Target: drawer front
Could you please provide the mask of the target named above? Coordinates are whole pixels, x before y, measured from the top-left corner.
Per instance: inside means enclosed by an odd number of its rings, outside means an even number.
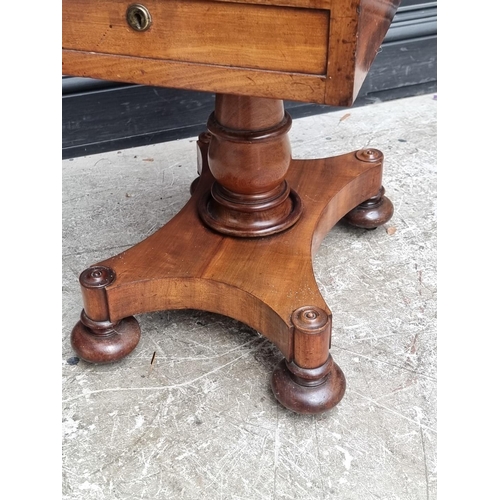
[[[63,0],[63,48],[83,51],[185,62],[319,75],[326,74],[329,28],[329,10],[211,1],[187,0],[144,0],[140,3],[149,10],[152,25],[145,31],[135,31],[127,24],[126,13],[131,1],[101,0]]]

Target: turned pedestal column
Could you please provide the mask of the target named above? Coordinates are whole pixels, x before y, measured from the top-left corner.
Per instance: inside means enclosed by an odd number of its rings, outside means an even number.
[[[205,224],[222,234],[243,237],[260,237],[280,232],[292,226],[300,216],[302,208],[299,196],[290,188],[285,178],[291,162],[291,149],[287,133],[291,126],[291,116],[284,112],[283,101],[277,100],[225,95],[216,95],[215,110],[209,119],[207,127],[212,136],[208,150],[208,165],[215,180],[209,193],[201,199],[198,208],[201,217]]]

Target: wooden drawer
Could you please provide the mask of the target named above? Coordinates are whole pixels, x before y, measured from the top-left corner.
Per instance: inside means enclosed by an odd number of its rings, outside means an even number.
[[[327,67],[330,11],[321,9],[219,1],[181,0],[145,0],[141,2],[151,14],[151,26],[145,31],[135,31],[127,23],[125,14],[131,1],[115,0],[63,0],[63,12],[64,18],[62,34],[63,48],[89,52],[239,68],[245,68],[317,75],[325,75]]]
[[[150,12],[153,24],[145,31],[136,31],[127,24],[126,12],[133,0],[62,0],[63,74],[146,85],[178,88],[219,93],[246,95],[343,106],[352,105],[395,13],[400,0],[139,0]]]

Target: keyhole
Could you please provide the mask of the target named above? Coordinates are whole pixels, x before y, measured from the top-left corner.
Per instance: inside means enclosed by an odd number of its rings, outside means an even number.
[[[145,31],[150,27],[151,23],[151,17],[149,12],[145,6],[137,4],[133,4],[127,8],[126,18],[128,23],[131,28],[137,31]]]

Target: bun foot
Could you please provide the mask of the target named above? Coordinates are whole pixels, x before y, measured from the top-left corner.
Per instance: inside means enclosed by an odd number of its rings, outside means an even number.
[[[355,227],[367,229],[375,229],[389,221],[393,215],[394,209],[392,202],[384,195],[386,190],[382,187],[376,196],[369,199],[359,205],[344,216],[343,220]]]
[[[271,386],[276,399],[285,407],[292,411],[302,414],[316,414],[324,412],[332,408],[340,402],[345,392],[346,383],[344,374],[340,368],[329,355],[325,364],[315,369],[305,369],[298,366],[294,363],[289,363],[283,359],[276,367],[272,375]]]
[[[140,328],[136,319],[132,316],[123,319],[116,323],[104,321],[100,322],[94,321],[87,317],[84,311],[82,310],[81,319],[74,327],[71,334],[71,344],[74,350],[79,357],[87,362],[100,364],[113,362],[122,359],[131,352],[138,344],[140,337]]]

